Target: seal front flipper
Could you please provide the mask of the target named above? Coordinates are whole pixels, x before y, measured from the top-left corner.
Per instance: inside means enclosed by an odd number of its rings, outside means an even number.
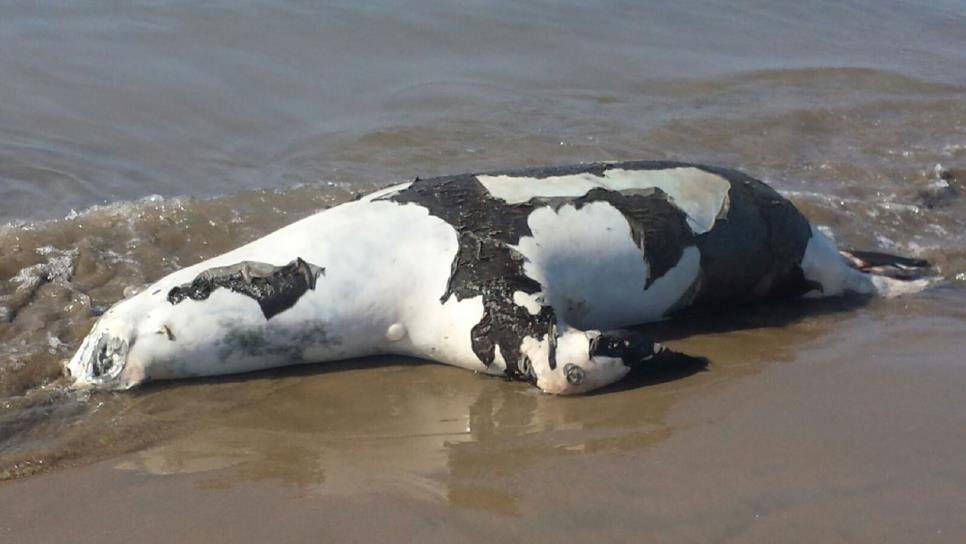
[[[590,352],[592,357],[597,356],[607,356],[620,358],[624,364],[633,371],[644,370],[659,370],[670,366],[687,365],[697,365],[706,366],[708,362],[705,357],[696,357],[672,350],[662,344],[656,342],[646,335],[632,330],[617,330],[605,331],[591,341]]]

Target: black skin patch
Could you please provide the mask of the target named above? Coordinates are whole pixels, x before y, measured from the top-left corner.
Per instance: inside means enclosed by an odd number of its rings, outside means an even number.
[[[701,305],[715,305],[754,298],[789,298],[799,296],[817,288],[817,284],[806,281],[800,265],[811,234],[810,223],[791,203],[766,184],[742,172],[725,168],[673,161],[630,161],[624,162],[542,167],[490,173],[484,175],[541,178],[587,173],[600,177],[609,169],[636,170],[661,170],[677,168],[695,168],[724,178],[730,185],[727,208],[720,214],[711,230],[693,237],[701,254],[701,276],[695,290],[678,306]],[[656,239],[665,240],[671,251],[644,248],[655,256],[645,255],[654,271],[647,281],[648,286],[674,265],[689,242],[687,236],[674,237],[673,232],[665,232],[660,236],[651,236],[647,244],[657,243]],[[614,192],[596,188],[593,192],[620,194],[630,206],[611,201],[626,216],[634,231],[635,215],[644,217],[653,212],[642,206],[639,214],[634,214],[634,203],[628,202],[637,191]],[[673,250],[675,244],[683,244],[679,251]],[[571,201],[586,200],[589,194]],[[661,228],[670,230],[670,224]]]
[[[929,266],[928,261],[922,259],[910,258],[879,252],[863,251],[851,249],[847,251],[850,256],[860,261],[859,269],[887,266],[907,268],[924,268]]]
[[[726,212],[717,219],[712,229],[695,237],[701,256],[700,287],[692,300],[694,305],[714,305],[755,298],[789,298],[799,296],[816,288],[817,284],[806,281],[800,264],[811,235],[810,223],[790,202],[764,183],[734,170],[702,166],[696,167],[722,177],[730,183],[729,206]]]
[[[556,317],[551,307],[543,306],[538,314],[533,315],[513,302],[513,295],[517,290],[531,295],[541,292],[541,285],[524,274],[524,256],[508,246],[517,244],[521,236],[531,234],[526,219],[535,207],[529,203],[510,205],[492,197],[483,185],[472,175],[417,180],[408,188],[387,198],[400,203],[413,203],[427,208],[431,214],[441,218],[457,230],[459,245],[446,290],[439,299],[443,303],[452,295],[461,300],[482,296],[484,315],[471,332],[472,349],[486,367],[493,363],[497,345],[506,364],[508,377],[523,381],[533,381],[532,373],[522,360],[520,345],[525,336],[540,338],[546,336],[551,343],[550,366],[555,369],[554,345]]]
[[[646,370],[658,371],[662,368],[669,368],[685,366],[699,367],[705,367],[708,363],[707,359],[688,355],[684,353],[674,351],[662,345],[655,342],[647,336],[636,331],[623,329],[605,331],[591,341],[589,352],[591,357],[603,356],[621,359],[622,363],[629,368],[631,372]]]
[[[694,236],[687,222],[687,215],[679,208],[671,203],[666,193],[659,189],[630,192],[620,192],[597,188],[588,192],[585,196],[575,199],[574,203],[577,208],[584,204],[594,202],[608,202],[622,213],[629,224],[634,242],[641,249],[646,263],[649,267],[649,274],[645,282],[646,290],[653,282],[662,277],[678,263],[685,248],[694,244]]]
[[[613,330],[603,332],[591,341],[589,353],[591,357],[602,356],[621,359],[624,365],[633,368],[639,366],[645,361],[652,359],[658,350],[658,344],[645,335],[632,330]]]
[[[317,278],[324,273],[324,269],[298,258],[287,265],[278,267],[265,263],[250,261],[244,261],[234,265],[209,269],[202,272],[191,282],[173,288],[168,292],[167,299],[172,305],[177,304],[186,299],[201,300],[207,299],[213,291],[219,288],[225,288],[249,297],[257,301],[266,319],[270,319],[274,316],[292,307],[306,291],[315,288]]]
[[[542,285],[524,274],[524,257],[508,246],[517,245],[521,237],[533,235],[526,220],[537,207],[581,206],[594,202],[607,202],[620,211],[629,223],[635,244],[639,247],[650,271],[645,288],[676,266],[686,248],[695,244],[701,252],[701,276],[674,310],[694,304],[716,304],[756,297],[790,297],[802,294],[816,287],[806,282],[800,266],[811,232],[809,224],[793,205],[763,183],[737,171],[671,161],[637,161],[537,168],[494,172],[485,175],[540,178],[588,173],[600,177],[609,169],[652,170],[691,167],[724,177],[731,185],[727,202],[711,230],[696,236],[687,224],[686,215],[659,189],[616,191],[597,188],[580,197],[534,198],[525,203],[511,204],[491,195],[474,174],[468,174],[415,180],[409,187],[382,199],[421,206],[456,229],[459,246],[441,303],[454,295],[459,300],[482,296],[485,314],[471,332],[472,348],[485,366],[493,363],[497,345],[507,364],[507,377],[532,382],[532,365],[522,359],[519,348],[525,336],[555,340],[556,318],[552,308],[544,306],[536,316],[512,302],[515,290],[534,295],[542,291]],[[620,357],[634,359],[655,344],[646,338],[633,348],[625,345]],[[552,370],[558,366],[552,350],[549,363]],[[606,343],[597,345],[599,350],[607,350]]]
[[[548,206],[558,210],[563,206],[572,205],[578,210],[585,205],[597,202],[606,202],[622,213],[629,225],[634,243],[641,250],[643,259],[649,271],[644,288],[650,287],[653,282],[662,277],[678,263],[685,248],[694,245],[694,236],[687,222],[687,214],[672,203],[668,195],[659,188],[627,191],[614,191],[601,188],[594,188],[581,197],[535,197],[528,202],[535,207]]]

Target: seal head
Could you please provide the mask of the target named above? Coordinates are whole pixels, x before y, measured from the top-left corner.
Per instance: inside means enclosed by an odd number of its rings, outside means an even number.
[[[86,337],[81,346],[65,367],[66,372],[74,381],[75,386],[100,386],[116,389],[128,389],[143,380],[132,377],[129,372],[124,376],[132,350],[136,345],[138,336],[134,322],[125,318],[131,316],[137,301],[143,295],[136,295],[113,308],[100,319],[90,334]]]
[[[617,382],[634,369],[645,366],[658,355],[671,351],[643,334],[628,330],[596,331],[583,331],[572,329],[563,333],[558,337],[553,356],[555,363],[536,372],[536,385],[545,391],[557,394],[575,394],[584,393]],[[530,359],[546,356],[538,344],[528,343],[523,350]]]

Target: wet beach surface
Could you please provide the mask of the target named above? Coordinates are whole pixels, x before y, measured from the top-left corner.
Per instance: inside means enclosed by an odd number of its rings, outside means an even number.
[[[169,387],[154,387],[118,398],[94,398],[119,419],[150,419],[153,424],[180,423],[146,448],[85,466],[12,482],[0,487],[0,529],[8,542],[61,541],[275,541],[392,539],[400,535],[432,541],[519,540],[715,541],[772,542],[790,537],[835,542],[954,542],[966,529],[961,512],[966,486],[963,354],[964,290],[943,289],[909,301],[877,302],[859,309],[819,305],[789,325],[770,326],[783,318],[770,309],[745,314],[736,321],[719,317],[702,324],[708,332],[674,343],[675,347],[713,356],[707,371],[655,376],[637,386],[582,398],[553,398],[519,385],[436,365],[401,364],[387,359],[381,368],[344,367],[332,372],[309,369]]]
[[[405,540],[452,541],[530,540],[693,541],[961,542],[966,536],[966,362],[966,11],[957,2],[847,2],[808,9],[788,5],[715,7],[692,1],[664,10],[622,3],[440,7],[422,3],[407,11],[386,3],[317,7],[299,2],[148,6],[86,1],[63,6],[4,5],[0,26],[0,367],[0,542],[19,542]],[[887,301],[829,301],[753,307],[651,327],[674,348],[711,359],[709,368],[651,374],[599,395],[563,399],[541,395],[529,387],[434,364],[385,358],[147,387],[133,392],[83,395],[67,391],[59,369],[101,312],[130,290],[365,191],[412,177],[521,166],[625,159],[684,160],[735,167],[770,182],[846,246],[926,257],[945,282],[923,295]]]

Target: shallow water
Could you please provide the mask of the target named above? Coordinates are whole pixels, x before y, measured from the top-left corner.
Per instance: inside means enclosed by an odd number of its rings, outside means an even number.
[[[118,534],[163,540],[172,519],[186,530],[235,541],[288,523],[292,534],[391,534],[394,526],[437,540],[487,533],[540,540],[572,535],[766,541],[784,528],[827,540],[959,541],[966,529],[950,505],[963,503],[963,381],[961,333],[966,317],[966,11],[960,2],[842,2],[803,6],[680,2],[669,8],[616,2],[418,4],[404,9],[389,2],[317,6],[297,2],[131,3],[85,0],[61,4],[2,3],[0,25],[0,306],[0,479],[31,478],[0,484],[0,529],[18,541],[110,537],[56,491],[69,484],[96,513],[129,506],[141,514],[113,524]],[[710,370],[652,377],[620,390],[580,399],[542,397],[527,387],[440,366],[388,358],[149,388],[130,393],[81,396],[65,391],[59,369],[101,311],[132,289],[367,190],[406,178],[514,166],[644,158],[694,161],[740,168],[770,182],[846,245],[929,258],[946,283],[923,296],[862,306],[839,302],[759,308],[658,329],[674,346],[712,359]],[[243,519],[264,509],[278,510],[278,521],[257,530]],[[386,518],[361,528],[351,520],[377,507]],[[152,492],[171,508],[152,511]],[[210,521],[233,510],[232,523]]]

